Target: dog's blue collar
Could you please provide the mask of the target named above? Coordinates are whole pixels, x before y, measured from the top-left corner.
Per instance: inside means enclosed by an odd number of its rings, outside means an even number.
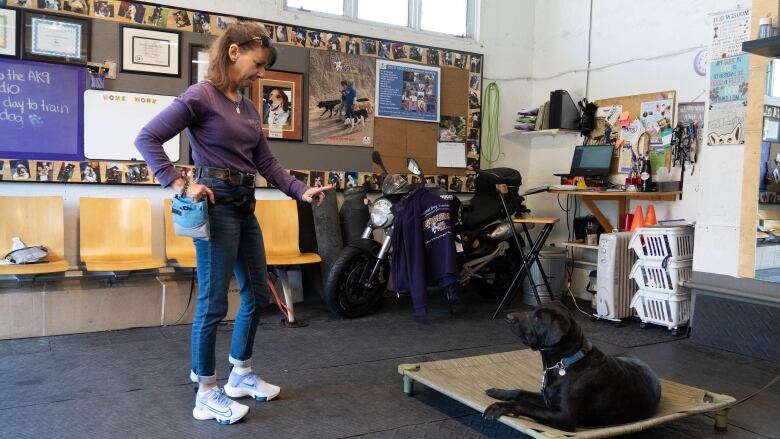
[[[566,357],[564,357],[560,362],[560,364],[565,368],[569,367],[570,366],[580,360],[586,356],[586,353],[581,350],[570,356]]]

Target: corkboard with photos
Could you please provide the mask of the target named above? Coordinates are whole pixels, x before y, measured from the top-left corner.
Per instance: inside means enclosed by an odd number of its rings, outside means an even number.
[[[5,0],[5,7],[23,10],[53,10],[58,13],[133,25],[218,36],[232,23],[239,20],[260,22],[269,30],[275,44],[318,50],[330,50],[352,55],[381,58],[441,67],[446,71],[457,72],[457,83],[464,91],[456,96],[442,96],[444,102],[456,103],[449,116],[465,117],[467,169],[449,168],[439,169],[429,178],[453,191],[473,191],[475,172],[479,167],[481,148],[480,144],[482,73],[483,55],[340,33],[248,18],[144,3],[108,0]],[[119,184],[157,184],[148,166],[141,162],[74,161],[70,162],[0,158],[0,181]],[[372,190],[379,190],[377,168],[370,172],[342,170],[290,170],[291,174],[313,185],[330,183],[340,189],[350,186],[360,185]],[[419,130],[420,122],[408,121],[409,126],[384,119],[377,119],[381,128],[388,131],[389,125],[408,131],[432,131],[423,143],[418,142],[406,152],[420,154],[423,161],[435,161],[437,134],[438,129]],[[394,158],[400,157],[405,152],[393,151],[392,144],[382,145],[380,134],[374,147]],[[192,173],[191,167],[177,166],[183,174]],[[260,187],[270,187],[265,180],[261,179]]]

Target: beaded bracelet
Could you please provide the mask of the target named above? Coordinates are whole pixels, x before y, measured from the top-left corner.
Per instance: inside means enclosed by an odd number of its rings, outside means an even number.
[[[190,182],[188,181],[190,180],[185,180],[184,184],[182,187],[180,194],[181,197],[186,197],[188,187]]]

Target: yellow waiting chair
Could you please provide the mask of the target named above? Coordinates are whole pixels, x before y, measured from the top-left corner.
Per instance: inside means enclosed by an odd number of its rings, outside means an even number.
[[[120,272],[160,268],[166,265],[162,259],[153,257],[151,239],[152,222],[150,200],[141,198],[80,198],[80,258],[87,271],[107,272]]]
[[[262,230],[267,264],[276,268],[279,273],[284,295],[284,299],[289,310],[287,318],[288,323],[295,323],[291,293],[287,273],[287,267],[293,265],[301,265],[321,262],[320,256],[315,253],[301,253],[299,246],[299,230],[297,204],[295,200],[256,200],[255,214]]]
[[[12,250],[12,237],[19,237],[27,246],[44,245],[48,250],[49,254],[46,262],[31,264],[7,265],[0,265],[0,275],[29,275],[64,272],[68,270],[68,264],[64,257],[64,241],[63,198],[58,196],[44,197],[29,197],[1,196],[0,201],[0,211],[2,215],[0,222],[0,259]]]

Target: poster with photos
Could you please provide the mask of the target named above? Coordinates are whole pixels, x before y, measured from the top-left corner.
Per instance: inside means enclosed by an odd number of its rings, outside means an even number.
[[[441,71],[439,67],[430,67],[421,65],[382,60],[376,60],[376,97],[377,109],[376,116],[390,118],[432,122],[439,122],[440,98],[440,81]]]
[[[338,52],[311,50],[309,55],[310,61],[308,85],[309,91],[308,127],[308,144],[314,144],[364,146],[369,147],[373,146],[375,96],[375,62],[371,58],[346,54]]]

